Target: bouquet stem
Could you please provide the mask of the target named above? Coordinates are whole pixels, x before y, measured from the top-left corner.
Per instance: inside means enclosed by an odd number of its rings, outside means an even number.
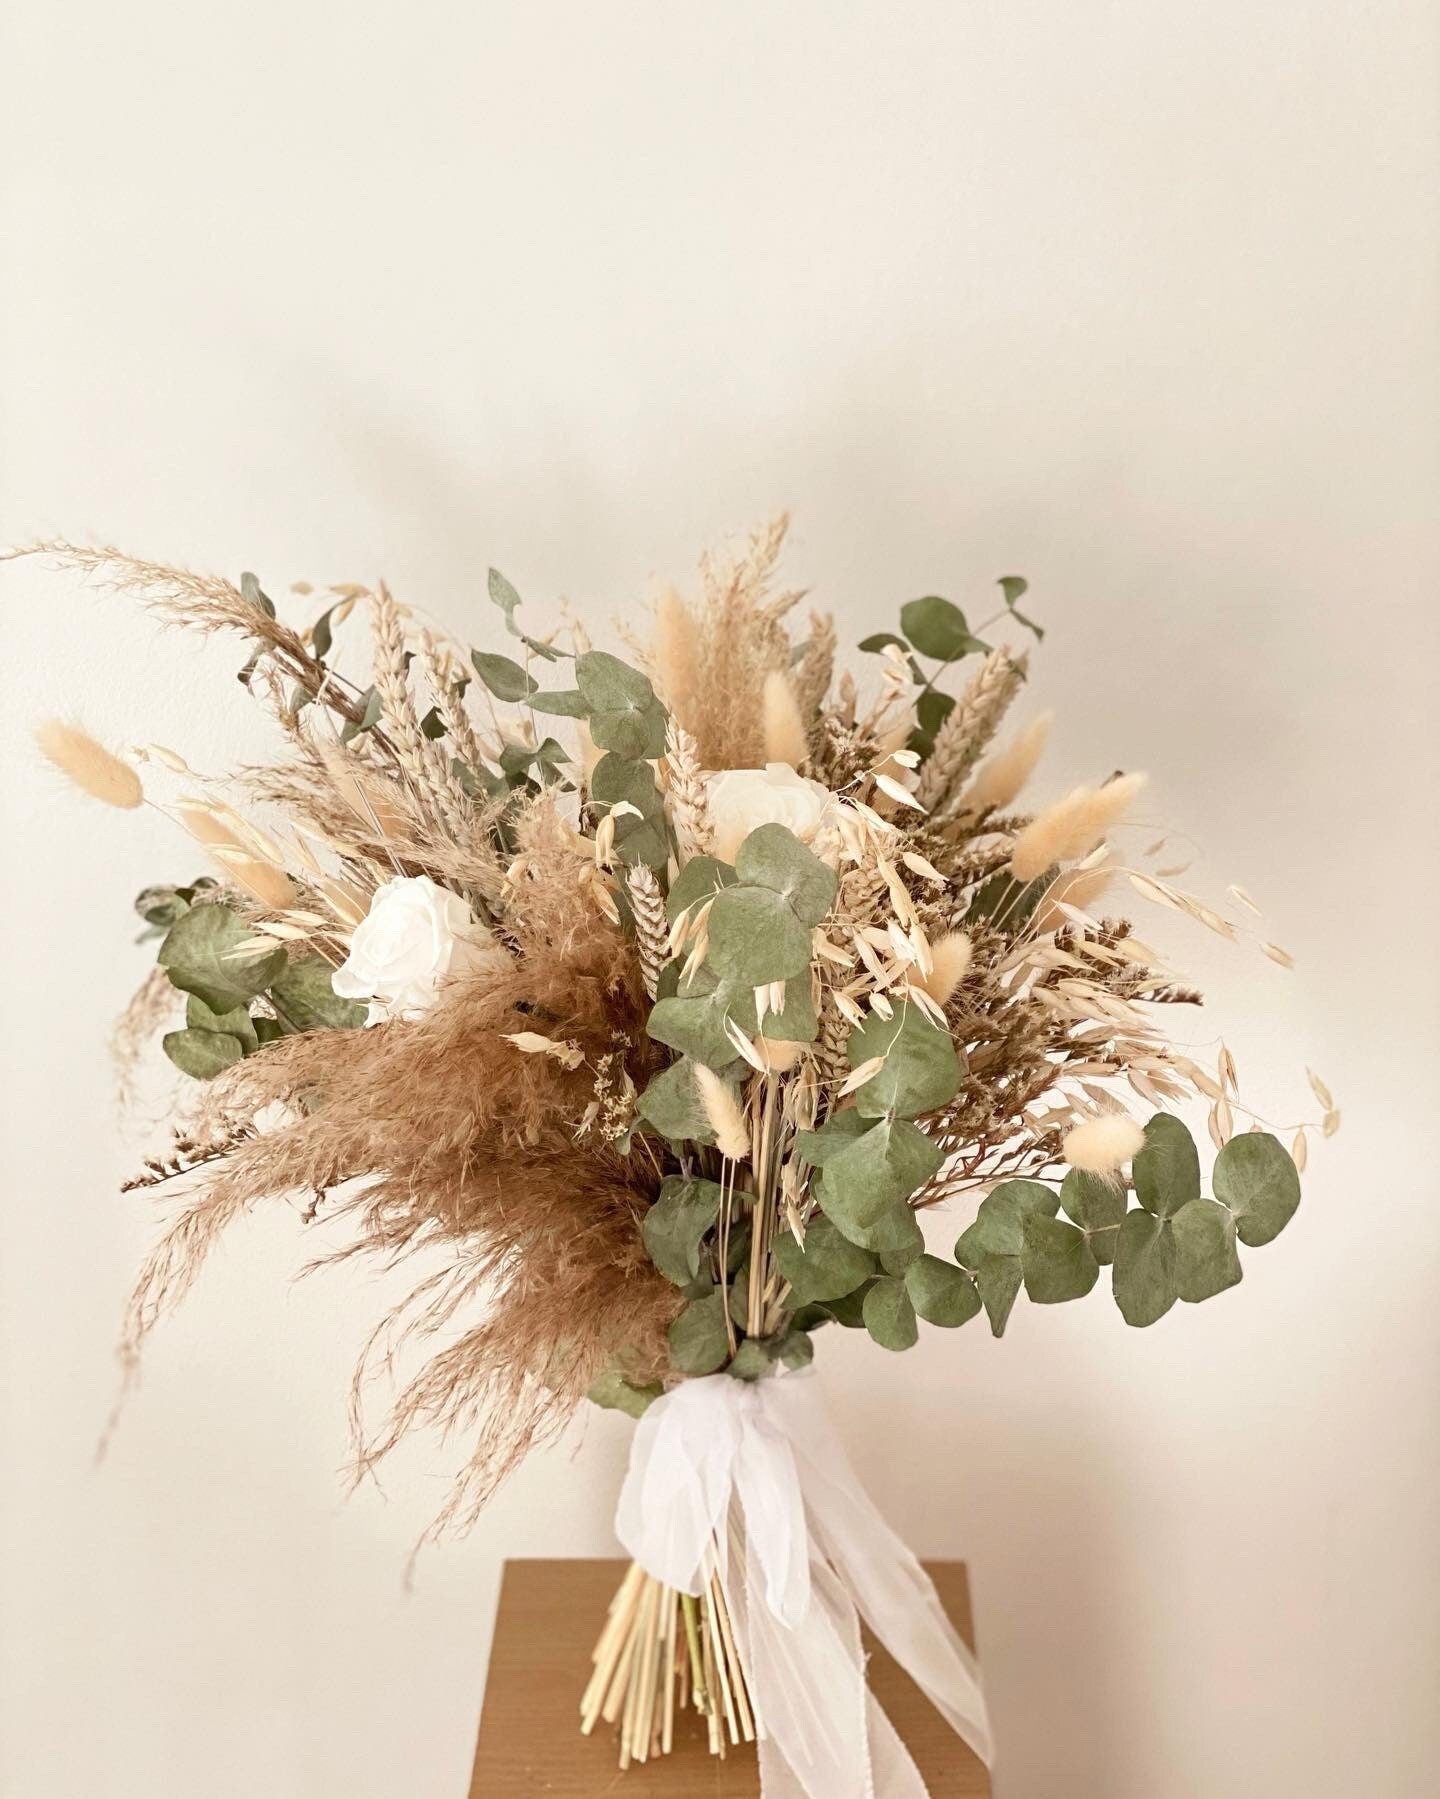
[[[582,1733],[589,1735],[599,1721],[618,1726],[620,1768],[672,1751],[676,1711],[690,1706],[705,1719],[710,1752],[723,1757],[729,1746],[755,1740],[754,1721],[745,1677],[724,1592],[716,1575],[698,1599],[665,1586],[632,1562],[615,1596],[592,1657],[594,1668],[580,1703]]]

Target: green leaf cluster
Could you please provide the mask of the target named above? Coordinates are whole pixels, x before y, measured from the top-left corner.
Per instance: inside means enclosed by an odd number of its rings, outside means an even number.
[[[710,903],[707,961],[683,983],[675,966],[665,972],[647,1024],[648,1036],[674,1050],[680,1059],[653,1079],[638,1100],[639,1114],[672,1140],[714,1141],[693,1080],[695,1062],[726,1075],[739,1061],[731,1026],[751,1037],[760,1029],[754,988],[776,981],[788,982],[783,1010],[766,1015],[764,1030],[778,1040],[813,1042],[818,1027],[809,991],[812,928],[823,920],[834,900],[837,876],[780,824],[761,826],[742,843],[733,866],[710,857],[695,857],[682,869],[667,898],[667,914],[673,924],[689,909]]]
[[[1095,1286],[1101,1267],[1112,1266],[1112,1293],[1125,1321],[1138,1327],[1156,1322],[1179,1300],[1195,1304],[1234,1286],[1243,1276],[1236,1243],[1255,1248],[1272,1240],[1292,1217],[1300,1198],[1299,1178],[1289,1154],[1273,1136],[1255,1131],[1231,1140],[1217,1155],[1213,1177],[1214,1198],[1202,1197],[1199,1155],[1187,1126],[1169,1114],[1156,1114],[1146,1127],[1146,1140],[1133,1161],[1134,1207],[1121,1187],[1075,1170],[1068,1173],[1057,1194],[1041,1182],[1018,1180],[1003,1183],[989,1194],[954,1249],[957,1262],[972,1277],[996,1337],[1002,1334],[1021,1286],[1033,1303],[1050,1304],[1082,1297]]]
[[[260,956],[234,954],[253,932],[229,906],[216,900],[195,900],[198,886],[188,890],[147,889],[136,904],[159,914],[177,910],[156,956],[174,986],[188,996],[185,1028],[165,1034],[161,1044],[170,1060],[191,1078],[206,1080],[278,1037],[291,1032],[363,1026],[367,1008],[334,994],[329,965],[317,956],[296,956],[280,945]]]

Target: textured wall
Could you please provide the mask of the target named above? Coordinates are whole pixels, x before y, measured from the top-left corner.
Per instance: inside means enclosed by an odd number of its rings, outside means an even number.
[[[168,5],[11,2],[3,28],[0,538],[59,531],[285,582],[376,575],[462,631],[494,630],[482,576],[494,560],[530,595],[615,612],[724,531],[794,508],[793,571],[832,602],[852,639],[928,589],[979,603],[997,573],[1023,569],[1049,632],[1034,694],[1060,713],[1044,786],[1129,765],[1152,771],[1151,813],[1194,834],[1213,891],[1238,878],[1264,901],[1300,974],[1168,932],[1213,995],[1192,1039],[1209,1056],[1223,1020],[1255,1103],[1282,1121],[1309,1107],[1299,1064],[1321,1068],[1346,1106],[1346,1130],[1316,1158],[1299,1220],[1224,1299],[1133,1334],[1105,1302],[1018,1313],[1003,1345],[974,1328],[893,1359],[852,1338],[823,1345],[824,1383],[872,1488],[921,1551],[970,1557],[1009,1799],[1273,1799],[1436,1790],[1436,1226],[1427,1098],[1434,1075],[1437,297],[1435,10],[1409,0],[863,5]],[[141,883],[194,868],[164,820],[83,810],[35,768],[24,733],[36,712],[73,712],[120,740],[159,739],[212,766],[261,740],[230,665],[53,573],[0,570],[5,885],[3,1335],[0,1791],[14,1799],[391,1799],[462,1792],[501,1557],[602,1552],[628,1427],[608,1416],[519,1474],[469,1541],[428,1556],[407,1598],[400,1565],[443,1492],[445,1452],[415,1452],[375,1491],[342,1503],[343,1382],[381,1288],[357,1273],[290,1285],[303,1246],[285,1208],[240,1228],[155,1353],[106,1465],[92,1469],[118,1306],[151,1225],[115,1188],[135,1159],[113,1121],[103,1032],[141,971],[124,906]]]

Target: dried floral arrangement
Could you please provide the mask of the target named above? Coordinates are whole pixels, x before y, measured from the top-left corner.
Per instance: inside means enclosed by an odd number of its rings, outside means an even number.
[[[195,1086],[169,1149],[133,1185],[182,1193],[135,1286],[122,1341],[128,1367],[230,1223],[262,1199],[299,1197],[331,1260],[423,1258],[413,1295],[378,1324],[359,1363],[352,1405],[362,1474],[417,1425],[464,1435],[469,1457],[435,1529],[468,1526],[505,1473],[589,1399],[635,1415],[645,1454],[676,1460],[677,1394],[708,1394],[707,1438],[733,1412],[732,1463],[743,1464],[758,1394],[792,1395],[826,1328],[862,1330],[890,1352],[983,1315],[999,1337],[1021,1292],[1040,1305],[1084,1297],[1106,1271],[1123,1319],[1141,1327],[1241,1280],[1240,1250],[1271,1242],[1296,1210],[1308,1131],[1339,1123],[1330,1094],[1311,1077],[1324,1115],[1287,1144],[1245,1118],[1228,1050],[1210,1071],[1170,1045],[1166,1014],[1200,1000],[1140,938],[1117,896],[1169,908],[1287,963],[1242,917],[1228,918],[1114,846],[1145,777],[1121,773],[1034,810],[1021,798],[1046,745],[1047,716],[999,736],[1026,679],[1028,651],[987,637],[1039,641],[1020,578],[1004,577],[995,617],[973,631],[958,606],[933,595],[903,606],[898,630],[864,639],[868,678],[837,670],[835,624],[776,581],[784,520],[704,566],[697,599],[666,591],[627,660],[593,648],[580,625],[546,638],[525,633],[516,589],[492,570],[488,589],[514,654],[468,648],[410,618],[385,587],[329,589],[304,629],[287,624],[251,575],[235,584],[103,550],[34,546],[182,624],[244,640],[242,680],[279,727],[276,757],[216,783],[157,746],[121,758],[72,725],[43,726],[41,749],[82,788],[115,806],[160,805],[206,851],[210,874],[138,898],[158,960],[120,1027],[127,1055],[152,1034]],[[862,1698],[859,1747],[837,1723],[833,1765],[801,1768],[763,1631],[817,1615],[828,1574],[863,1588],[808,1485],[804,1593],[777,1604],[774,1559],[735,1586],[746,1538],[744,1475],[727,1465],[714,1491],[701,1468],[703,1555],[639,1551],[596,1652],[582,1723],[618,1722],[623,1762],[670,1748],[677,1706],[702,1712],[714,1750],[756,1734],[809,1793],[840,1793],[857,1760],[896,1753]],[[929,1687],[981,1753],[989,1746],[973,1666],[950,1634]],[[972,1204],[951,1256],[927,1252],[917,1214],[968,1196]],[[619,1522],[632,1547],[656,1493],[654,1467],[633,1469]],[[1206,1197],[1196,1142],[1173,1108],[1201,1098],[1216,1152]],[[369,683],[341,674],[336,644],[369,613]],[[382,1424],[367,1424],[365,1390],[419,1351]]]

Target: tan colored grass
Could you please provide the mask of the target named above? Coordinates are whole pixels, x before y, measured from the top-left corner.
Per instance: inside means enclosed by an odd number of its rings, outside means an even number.
[[[1031,777],[1047,742],[1054,714],[1047,711],[1039,715],[1019,732],[1009,744],[983,763],[960,801],[959,810],[968,814],[980,814],[1009,807],[1019,795]]]
[[[804,767],[808,753],[807,733],[792,684],[786,673],[778,669],[770,669],[765,675],[762,693],[762,706],[765,760],[787,764],[796,770]]]
[[[938,820],[959,804],[963,782],[993,738],[1024,679],[1029,660],[1025,653],[1016,654],[1003,646],[988,653],[936,734],[934,746],[921,770],[916,797]]]
[[[1080,859],[1093,850],[1108,830],[1123,817],[1147,778],[1137,773],[1118,777],[1099,788],[1079,787],[1032,820],[1017,837],[1010,863],[1016,879],[1025,882],[1036,879],[1052,866]]]
[[[84,792],[105,804],[120,809],[134,809],[143,802],[144,792],[140,778],[132,767],[108,749],[81,727],[50,718],[40,723],[33,732],[37,746],[47,761]]]

